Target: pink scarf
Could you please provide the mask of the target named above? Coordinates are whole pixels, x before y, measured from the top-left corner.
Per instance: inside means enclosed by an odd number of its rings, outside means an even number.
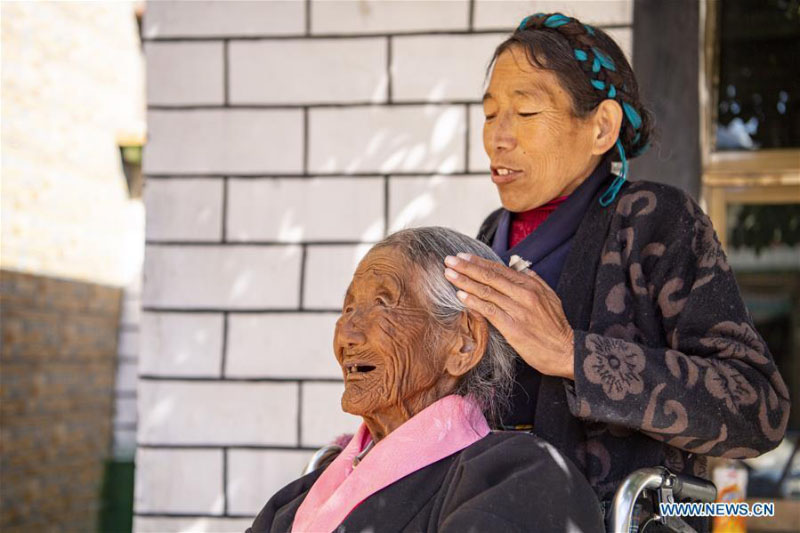
[[[297,511],[291,532],[329,532],[335,530],[345,519],[352,510],[368,497],[404,477],[465,448],[486,436],[490,430],[481,410],[471,399],[451,394],[435,402],[398,427],[374,446],[357,466],[353,468],[353,461],[371,439],[367,426],[362,423],[352,440],[316,481]]]

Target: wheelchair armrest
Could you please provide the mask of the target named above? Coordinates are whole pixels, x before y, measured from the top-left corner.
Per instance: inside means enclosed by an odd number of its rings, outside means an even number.
[[[303,475],[310,473],[319,468],[326,466],[336,458],[343,449],[341,446],[333,444],[324,446],[315,452],[302,472]]]
[[[662,467],[656,467],[636,470],[625,478],[615,493],[607,520],[607,531],[619,533],[630,531],[634,507],[639,497],[644,490],[657,488],[661,486],[666,469]]]
[[[631,530],[631,524],[635,504],[643,492],[649,489],[656,492],[656,513],[661,499],[662,494],[669,494],[676,501],[690,500],[704,502],[713,502],[716,498],[717,493],[715,485],[709,481],[689,475],[674,475],[666,468],[660,466],[636,470],[625,478],[615,493],[607,520],[607,527],[609,532],[627,532]]]
[[[715,485],[711,481],[693,476],[680,474],[674,475],[675,479],[673,490],[673,494],[676,501],[681,501],[688,500],[698,502],[710,503],[715,501],[717,496],[717,490]]]

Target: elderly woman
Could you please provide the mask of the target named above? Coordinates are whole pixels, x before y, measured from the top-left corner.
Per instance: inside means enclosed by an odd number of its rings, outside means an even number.
[[[690,197],[673,187],[642,181],[627,183],[627,158],[643,153],[650,141],[652,120],[640,100],[635,75],[618,45],[605,32],[558,13],[530,15],[495,51],[484,98],[484,147],[491,161],[491,174],[503,206],[485,220],[478,236],[506,262],[517,254],[531,269],[522,273],[464,250],[445,259],[443,268],[467,308],[486,318],[519,354],[517,383],[505,425],[531,428],[580,465],[601,500],[608,501],[621,481],[631,470],[663,464],[675,471],[706,475],[706,456],[749,458],[777,446],[785,432],[789,405],[787,389],[764,342],[755,329],[709,219]],[[612,160],[622,163],[619,175],[611,173]]]
[[[494,531],[602,531],[600,507],[587,481],[552,446],[529,434],[490,431],[489,423],[498,419],[511,384],[514,353],[490,324],[481,316],[464,308],[439,268],[446,255],[464,250],[491,263],[499,259],[487,246],[445,228],[422,228],[396,233],[375,246],[360,263],[348,288],[334,338],[334,353],[344,376],[343,410],[362,417],[364,422],[341,454],[326,468],[311,473],[286,486],[272,497],[255,520],[250,531]]]

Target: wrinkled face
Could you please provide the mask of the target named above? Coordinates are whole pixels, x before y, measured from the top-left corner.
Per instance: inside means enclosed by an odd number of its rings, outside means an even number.
[[[337,321],[334,339],[335,355],[342,369],[345,385],[342,406],[345,411],[358,416],[398,416],[406,420],[423,397],[434,389],[444,373],[444,362],[436,338],[442,336],[430,334],[437,328],[416,288],[417,271],[405,257],[393,247],[372,250],[361,262],[354,275],[346,294],[341,317]]]
[[[590,174],[596,163],[591,157],[593,129],[590,121],[577,118],[573,114],[570,96],[562,87],[555,73],[533,67],[527,58],[524,49],[513,47],[504,52],[497,58],[483,102],[485,120],[483,134],[484,148],[491,161],[492,180],[497,186],[503,206],[510,211],[518,212],[532,209],[560,196],[568,195]]]

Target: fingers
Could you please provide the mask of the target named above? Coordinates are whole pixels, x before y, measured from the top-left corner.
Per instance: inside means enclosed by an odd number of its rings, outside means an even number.
[[[530,278],[535,283],[541,288],[545,288],[549,291],[553,290],[536,272],[529,268],[524,271],[524,274]]]
[[[481,284],[488,286],[510,298],[518,298],[531,287],[531,279],[527,276],[517,272],[502,264],[469,254],[458,254],[458,257],[448,256],[445,260],[445,264],[453,270]]]
[[[494,304],[507,313],[511,314],[518,310],[519,305],[511,298],[490,286],[476,281],[447,267],[445,270],[445,277],[462,292],[475,296],[482,301]]]
[[[462,301],[467,308],[476,312],[484,317],[505,337],[513,324],[513,319],[506,311],[496,304],[492,302],[484,300],[474,295],[468,293],[460,289],[457,293],[458,298]]]

